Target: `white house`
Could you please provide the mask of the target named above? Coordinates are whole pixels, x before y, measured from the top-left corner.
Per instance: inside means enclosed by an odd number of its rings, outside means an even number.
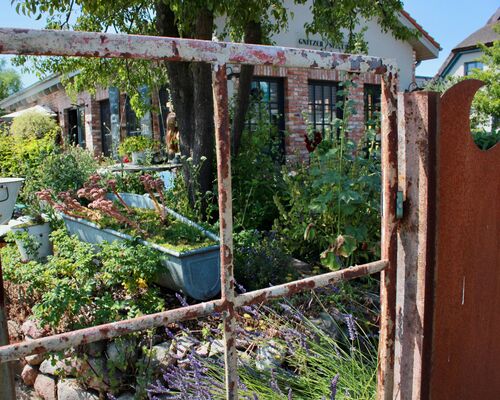
[[[494,25],[498,24],[500,19],[500,6],[493,15],[489,19],[485,25],[468,36],[453,49],[437,73],[437,77],[442,78],[450,76],[457,77],[468,76],[472,69],[477,68],[481,69],[484,67],[479,60],[483,54],[480,44],[487,46],[491,46],[493,42],[500,39],[500,35],[493,30]]]
[[[254,69],[254,88],[262,93],[261,98],[270,116],[280,129],[287,132],[284,145],[288,160],[307,154],[304,144],[304,134],[306,130],[306,122],[303,117],[304,112],[309,113],[308,122],[313,129],[322,133],[331,128],[331,124],[337,114],[336,99],[336,90],[342,78],[337,72],[311,69],[306,70],[295,68],[280,68],[259,66]],[[418,31],[420,37],[406,41],[396,40],[390,32],[384,32],[376,20],[363,21],[356,29],[367,28],[365,35],[369,55],[387,58],[395,60],[399,68],[399,91],[406,91],[416,84],[415,67],[422,61],[437,58],[441,47],[405,10],[399,14],[400,21],[405,25]],[[342,52],[342,49],[335,49],[318,35],[308,36],[305,32],[305,24],[312,21],[311,1],[300,5],[288,0],[290,16],[288,28],[271,38],[274,45],[289,47],[316,49]],[[358,85],[350,93],[350,99],[355,101],[357,113],[350,118],[349,134],[356,140],[362,138],[366,121],[372,119],[374,111],[378,110],[380,103],[380,76],[372,74],[360,74],[354,78]],[[229,92],[233,92],[237,79],[233,79],[229,86]],[[216,24],[220,27],[224,27],[224,18],[219,18]],[[238,71],[236,66],[232,71],[236,78]]]

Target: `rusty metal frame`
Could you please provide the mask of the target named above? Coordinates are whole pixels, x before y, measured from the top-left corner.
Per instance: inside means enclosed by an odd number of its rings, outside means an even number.
[[[4,363],[27,355],[63,350],[80,345],[177,322],[210,315],[215,312],[222,313],[224,321],[226,399],[238,399],[237,351],[235,345],[237,307],[258,303],[382,271],[381,288],[382,313],[379,353],[378,398],[391,399],[392,395],[395,307],[396,247],[397,145],[397,65],[383,58],[301,49],[163,37],[64,31],[0,28],[0,54],[118,58],[131,58],[168,61],[205,62],[213,65],[214,122],[215,120],[220,231],[221,299],[153,314],[0,347],[0,362]],[[382,245],[382,260],[236,296],[233,269],[233,244],[230,142],[226,64],[243,64],[325,69],[333,69],[350,73],[372,73],[382,75]]]

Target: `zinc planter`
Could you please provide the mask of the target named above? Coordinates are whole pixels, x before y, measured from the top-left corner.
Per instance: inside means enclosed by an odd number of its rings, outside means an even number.
[[[0,178],[0,224],[6,224],[11,219],[17,197],[19,193],[22,183],[25,180],[22,178]]]
[[[37,249],[31,252],[29,248],[30,244],[26,243],[21,239],[16,239],[16,243],[22,258],[25,261],[40,260],[52,254],[52,247],[49,238],[51,231],[50,224],[47,222],[34,225],[25,225],[27,224],[18,225],[12,228],[12,232],[27,232],[31,237],[36,248]]]
[[[220,292],[220,245],[215,245],[183,252],[180,252],[143,240],[137,242],[154,248],[162,253],[162,264],[165,268],[165,272],[158,275],[155,283],[173,290],[180,290],[192,298],[199,300],[206,300],[212,298]],[[118,240],[130,240],[135,238],[127,234],[110,229],[102,229],[97,225],[84,219],[76,218],[62,214],[62,217],[70,234],[75,235],[81,240],[89,243],[96,244]],[[125,193],[120,195],[129,206],[139,208],[154,208],[153,203],[148,197],[134,194]],[[200,230],[206,236],[218,242],[218,237],[212,233],[205,230],[194,222],[167,208],[167,212],[177,219]]]
[[[147,154],[143,151],[139,151],[141,152],[132,152],[132,163],[138,165],[143,165],[145,161],[146,155]]]

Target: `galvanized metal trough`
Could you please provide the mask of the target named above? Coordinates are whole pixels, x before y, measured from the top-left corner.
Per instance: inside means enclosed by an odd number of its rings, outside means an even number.
[[[71,235],[76,235],[80,240],[94,244],[117,241],[136,240],[140,243],[152,247],[162,253],[162,264],[166,271],[157,276],[156,283],[173,290],[180,291],[197,300],[206,300],[212,298],[220,292],[220,248],[219,244],[181,252],[158,245],[145,240],[137,239],[127,234],[111,229],[104,229],[93,223],[86,220],[62,214],[63,219],[68,230]],[[153,209],[154,205],[150,198],[141,195],[124,193],[120,196],[130,207]],[[172,210],[166,208],[167,212],[175,218],[197,229],[205,236],[219,243],[219,238],[214,234],[204,229],[197,224]]]

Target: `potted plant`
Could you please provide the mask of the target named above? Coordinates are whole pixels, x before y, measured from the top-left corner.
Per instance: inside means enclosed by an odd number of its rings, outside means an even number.
[[[151,139],[141,135],[139,136],[132,136],[125,139],[120,145],[118,150],[120,155],[125,156],[131,156],[133,164],[143,165],[146,161],[146,153],[153,150],[154,146],[154,141]]]
[[[49,239],[51,231],[50,223],[43,220],[35,220],[29,219],[29,220],[20,224],[16,225],[11,228],[12,234],[21,255],[22,260],[25,261],[40,260],[52,254],[52,247]]]
[[[186,294],[198,300],[206,300],[216,295],[220,291],[219,237],[165,206],[163,191],[163,183],[161,179],[155,179],[149,175],[144,175],[140,178],[148,194],[144,195],[118,193],[115,180],[103,181],[99,175],[93,175],[87,183],[77,193],[78,198],[67,192],[62,192],[56,196],[48,190],[39,192],[39,197],[60,212],[70,234],[76,235],[80,240],[96,244],[106,241],[111,242],[118,240],[134,240],[154,248],[162,253],[162,263],[166,270],[157,276],[157,284],[175,290],[181,290]]]
[[[12,216],[14,208],[22,183],[25,180],[22,178],[8,178],[2,177],[0,180],[0,225],[8,223]]]

